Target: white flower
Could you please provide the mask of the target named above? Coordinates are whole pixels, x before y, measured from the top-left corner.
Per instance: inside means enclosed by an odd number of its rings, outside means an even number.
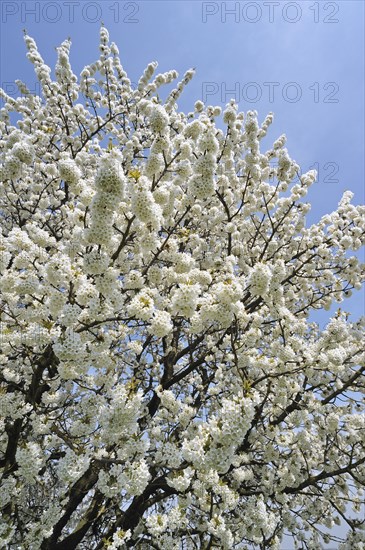
[[[136,271],[137,270],[132,270],[127,274],[125,278],[124,285],[126,288],[135,289],[140,289],[144,286],[144,281],[143,277],[140,272]]]
[[[128,311],[130,315],[145,321],[149,320],[152,316],[154,312],[154,303],[153,299],[146,291],[142,290],[133,299],[128,307]]]
[[[68,183],[74,184],[78,183],[78,182],[81,177],[81,172],[73,159],[60,159],[58,163],[59,174],[62,179]]]
[[[41,450],[39,446],[34,442],[27,442],[23,449],[18,447],[16,454],[16,458],[19,469],[19,473],[25,480],[31,484],[34,484],[38,475],[38,473],[41,468],[42,463]]]
[[[237,113],[236,114],[236,110],[233,105],[228,105],[226,109],[224,110],[223,115],[223,119],[224,123],[229,124],[233,123],[236,119]]]
[[[152,318],[150,327],[149,328],[149,332],[155,336],[160,337],[165,337],[173,329],[173,325],[171,320],[171,316],[168,312],[162,311],[155,311]]]
[[[259,262],[252,268],[249,279],[250,287],[250,292],[255,295],[264,296],[268,291],[271,278],[271,271],[268,265]]]
[[[78,361],[84,353],[85,349],[85,345],[82,341],[79,333],[75,332],[71,329],[67,327],[64,337],[53,344],[53,348],[55,353],[60,360],[67,361]]]
[[[90,274],[99,275],[104,273],[107,269],[110,260],[106,254],[101,253],[96,250],[94,250],[84,255],[84,262],[85,272]]]
[[[173,311],[187,317],[191,317],[194,313],[198,298],[200,290],[200,286],[197,284],[181,284],[175,291],[173,295],[172,306]]]
[[[205,199],[213,195],[215,190],[215,184],[214,180],[213,175],[195,175],[190,178],[188,183],[190,192],[191,191],[192,195],[201,200]]]
[[[20,161],[28,165],[32,163],[34,156],[34,148],[29,143],[23,142],[21,143],[16,143],[13,148],[12,150],[12,154],[17,157],[18,157]]]
[[[133,212],[139,220],[147,224],[151,224],[156,229],[159,227],[161,215],[161,208],[155,201],[152,193],[148,188],[148,181],[145,177],[141,177],[138,182],[134,185],[132,193],[132,204],[131,204]]]
[[[62,310],[60,318],[61,321],[64,326],[69,327],[76,323],[79,317],[82,310],[81,309],[77,304],[71,304],[67,303],[69,304],[65,304]]]
[[[148,530],[152,535],[157,536],[161,535],[166,530],[168,523],[168,518],[166,515],[160,514],[152,514],[147,517],[146,522],[146,526]]]
[[[152,178],[153,176],[158,174],[162,169],[163,165],[163,160],[160,156],[159,154],[152,154],[152,152],[146,164],[145,169],[145,175]]]
[[[152,130],[157,133],[163,131],[166,127],[168,123],[168,116],[164,108],[160,105],[155,105],[152,110],[152,112],[150,115],[150,125]]]
[[[22,164],[18,156],[13,156],[9,155],[5,160],[3,167],[1,167],[1,178],[5,180],[6,179],[16,179],[21,174],[22,168]]]
[[[98,190],[118,196],[122,193],[124,181],[124,175],[121,165],[115,157],[114,159],[110,154],[100,160],[99,168],[95,178],[95,185]]]

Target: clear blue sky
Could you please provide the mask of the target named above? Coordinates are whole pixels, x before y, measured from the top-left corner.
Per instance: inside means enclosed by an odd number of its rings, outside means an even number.
[[[315,164],[319,172],[319,182],[312,187],[309,198],[313,206],[308,221],[312,222],[335,208],[344,190],[350,189],[355,192],[354,203],[364,203],[364,1],[356,1],[244,2],[156,1],[81,0],[29,1],[1,0],[1,59],[0,82],[10,93],[14,93],[14,80],[18,78],[34,88],[34,75],[30,63],[26,60],[22,32],[23,27],[34,37],[46,62],[53,67],[56,57],[55,47],[70,35],[73,44],[71,59],[75,73],[98,57],[98,41],[99,27],[102,20],[120,49],[122,61],[132,81],[136,82],[148,62],[157,59],[161,71],[177,69],[181,75],[189,68],[196,67],[197,73],[178,103],[183,111],[191,110],[196,99],[206,99],[208,104],[223,105],[232,97],[236,97],[242,110],[257,109],[261,121],[270,110],[276,115],[268,139],[273,141],[283,132],[287,133],[289,153],[306,171]],[[342,307],[352,313],[353,320],[364,313],[364,293],[358,292]]]

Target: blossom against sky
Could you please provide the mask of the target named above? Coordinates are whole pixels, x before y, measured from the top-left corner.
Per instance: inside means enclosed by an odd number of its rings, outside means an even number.
[[[38,92],[31,64],[27,61],[22,36],[23,28],[35,38],[45,60],[52,68],[56,59],[55,48],[69,35],[72,40],[71,60],[76,74],[97,57],[98,34],[101,21],[108,27],[111,37],[118,45],[125,68],[132,81],[137,81],[148,62],[157,60],[161,71],[176,69],[181,76],[188,68],[196,67],[196,74],[179,100],[179,107],[185,111],[192,110],[195,101],[200,98],[208,104],[224,106],[232,97],[237,100],[241,110],[257,109],[261,121],[269,111],[274,111],[274,122],[267,138],[268,148],[270,142],[285,132],[288,139],[287,144],[292,156],[302,168],[303,173],[314,167],[318,172],[318,183],[312,187],[308,197],[313,206],[307,218],[309,222],[317,221],[320,216],[335,209],[343,192],[349,188],[355,193],[354,204],[364,203],[364,68],[364,4],[360,1],[314,2],[258,2],[140,1],[28,1],[4,0],[1,5],[1,53],[0,76],[1,85],[11,95],[16,95],[15,79],[21,79]],[[357,293],[346,305],[355,317],[364,313],[364,293]]]
[[[22,33],[24,27],[36,40],[46,62],[53,67],[56,56],[55,48],[69,35],[73,39],[71,58],[75,74],[96,58],[100,22],[104,21],[113,40],[118,44],[125,67],[131,79],[136,81],[148,62],[157,59],[161,71],[176,69],[182,74],[191,67],[196,67],[196,75],[179,100],[179,105],[184,111],[192,110],[195,100],[199,98],[209,104],[224,106],[232,96],[243,110],[257,109],[261,121],[270,110],[276,115],[269,133],[269,142],[286,132],[290,153],[303,168],[303,173],[313,166],[319,171],[319,182],[312,187],[308,197],[314,206],[307,220],[315,222],[322,214],[334,210],[344,190],[349,189],[355,191],[354,204],[364,202],[363,163],[364,139],[363,118],[364,75],[363,70],[364,35],[363,26],[364,6],[363,2],[192,2],[188,1],[162,2],[151,1],[119,2],[109,0],[101,2],[65,2],[3,1],[1,7],[2,46],[0,80],[8,94],[15,94],[14,80],[19,78],[27,82],[30,88],[37,91],[32,66],[26,61]],[[363,294],[356,294],[344,307],[355,319],[364,312]]]

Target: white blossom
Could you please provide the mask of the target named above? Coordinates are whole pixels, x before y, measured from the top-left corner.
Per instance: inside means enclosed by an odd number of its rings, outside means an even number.
[[[285,533],[292,536],[297,547],[319,548],[331,536],[324,533],[343,520],[355,528],[339,543],[339,550],[364,549],[363,532],[351,513],[359,514],[364,496],[365,423],[364,418],[365,318],[354,320],[344,305],[347,297],[363,286],[365,272],[359,253],[365,234],[365,206],[352,204],[353,194],[346,190],[336,210],[310,225],[306,220],[311,205],[303,200],[317,176],[313,169],[303,175],[288,150],[286,134],[276,137],[267,151],[261,149],[273,120],[272,112],[261,120],[257,111],[241,112],[233,99],[223,109],[197,100],[189,113],[180,112],[176,102],[195,73],[191,68],[167,94],[159,89],[177,78],[176,70],[158,74],[156,61],[149,64],[134,87],[120,61],[118,49],[102,24],[98,60],[84,67],[79,78],[71,71],[69,38],[58,47],[54,73],[44,62],[33,39],[25,33],[25,44],[41,88],[39,96],[17,81],[21,96],[14,98],[1,89],[0,189],[1,207],[0,253],[0,474],[1,499],[0,538],[4,548],[104,547],[109,548],[247,548],[252,546],[279,549]],[[330,311],[320,327],[311,316],[318,310]]]

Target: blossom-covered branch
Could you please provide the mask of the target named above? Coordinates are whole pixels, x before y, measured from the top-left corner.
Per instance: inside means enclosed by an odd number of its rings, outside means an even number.
[[[0,279],[1,307],[0,378],[0,459],[1,505],[0,538],[4,547],[50,550],[138,548],[179,549],[242,548],[279,549],[284,534],[291,534],[298,548],[317,549],[322,541],[338,540],[330,531],[341,520],[349,528],[340,550],[362,549],[365,542],[363,524],[359,516],[365,480],[364,351],[364,318],[351,322],[348,313],[338,308],[322,331],[309,315],[316,309],[328,310],[364,284],[364,268],[356,253],[364,242],[365,208],[351,204],[352,192],[345,192],[336,210],[309,227],[305,220],[311,206],[303,200],[316,177],[314,170],[299,177],[299,166],[288,154],[285,135],[279,136],[267,152],[261,143],[274,119],[271,112],[260,125],[256,111],[241,112],[232,100],[224,110],[197,101],[191,113],[180,113],[176,102],[195,72],[189,69],[163,102],[157,91],[179,78],[175,70],[156,75],[157,63],[149,64],[134,89],[121,64],[118,51],[104,27],[100,30],[100,58],[75,76],[69,63],[70,39],[59,47],[54,81],[33,40],[25,33],[25,43],[41,87],[41,96],[32,95],[24,83],[17,81],[21,96],[15,99],[1,91]]]

